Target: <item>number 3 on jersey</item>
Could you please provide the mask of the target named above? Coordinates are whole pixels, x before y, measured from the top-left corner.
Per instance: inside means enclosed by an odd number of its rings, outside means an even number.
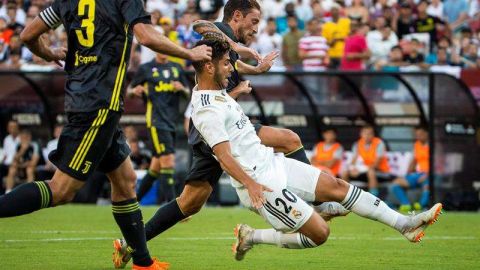
[[[80,44],[85,47],[92,47],[94,43],[94,35],[95,27],[94,23],[95,15],[95,0],[80,0],[78,6],[78,16],[83,17],[81,27],[86,29],[86,39],[82,30],[76,30],[77,37]],[[88,14],[85,13],[88,9]]]

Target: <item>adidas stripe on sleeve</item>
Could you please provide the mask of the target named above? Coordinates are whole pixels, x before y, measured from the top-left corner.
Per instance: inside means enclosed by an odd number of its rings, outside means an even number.
[[[39,15],[42,20],[46,23],[49,28],[54,29],[58,27],[62,22],[61,22],[59,14],[56,13],[52,7],[48,7],[48,8],[42,11]]]

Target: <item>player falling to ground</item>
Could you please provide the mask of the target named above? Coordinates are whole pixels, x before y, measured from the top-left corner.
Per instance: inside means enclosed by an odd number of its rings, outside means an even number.
[[[192,123],[197,128],[204,143],[201,147],[211,147],[214,157],[220,163],[222,168],[232,177],[232,181],[243,204],[261,215],[275,229],[255,230],[246,225],[240,225],[237,229],[238,241],[234,248],[238,260],[242,259],[246,252],[252,248],[254,244],[272,244],[288,248],[309,248],[318,246],[327,240],[329,233],[328,224],[306,203],[317,201],[338,201],[346,208],[359,215],[373,220],[377,220],[397,230],[412,242],[420,241],[427,226],[435,222],[442,208],[441,204],[437,204],[429,211],[413,216],[402,215],[389,208],[385,203],[376,197],[340,179],[335,178],[314,167],[292,159],[286,158],[280,153],[275,153],[273,148],[262,145],[260,138],[256,135],[254,127],[237,102],[227,94],[225,88],[228,83],[228,78],[233,69],[229,57],[230,46],[225,42],[218,40],[202,40],[197,44],[212,47],[212,60],[194,62],[198,83],[192,94]],[[202,201],[207,198],[212,189],[204,177],[196,177],[186,183],[185,189],[176,201],[167,205],[169,210],[167,219],[173,224],[187,216],[199,211],[201,204],[194,208],[184,208],[189,201]],[[202,176],[203,157],[195,157],[190,171]],[[128,253],[118,250],[121,255],[128,259]],[[151,232],[146,230],[148,240]]]
[[[131,83],[131,87],[128,92],[139,97],[143,97],[146,102],[146,123],[149,133],[152,146],[153,157],[150,166],[141,182],[137,195],[137,200],[140,201],[151,188],[155,180],[159,180],[158,198],[157,202],[159,203],[172,201],[176,197],[175,188],[174,172],[175,166],[175,137],[176,123],[179,113],[179,104],[180,94],[189,97],[191,91],[187,88],[188,82],[180,65],[169,61],[166,55],[162,54],[157,54],[153,60],[140,66]]]
[[[237,102],[226,93],[227,79],[233,69],[229,57],[229,43],[218,41],[204,42],[198,44],[207,44],[213,48],[212,61],[194,62],[198,83],[192,94],[192,122],[200,133],[201,137],[213,150],[215,157],[229,175],[242,203],[253,211],[261,215],[275,230],[255,230],[246,225],[239,225],[236,230],[237,240],[234,250],[239,261],[254,244],[272,244],[287,248],[311,248],[322,244],[327,240],[329,233],[329,225],[306,203],[317,201],[335,201],[341,203],[344,207],[361,216],[384,223],[400,232],[411,242],[417,242],[421,240],[428,225],[435,223],[443,205],[437,204],[428,211],[412,216],[406,216],[394,211],[378,198],[342,180],[325,173],[314,167],[293,159],[286,158],[283,154],[274,152],[273,148],[261,144],[260,138],[256,135],[254,127]]]
[[[50,181],[28,183],[18,187],[8,194],[0,197],[0,217],[12,217],[30,213],[38,210],[63,204],[72,200],[76,192],[82,187],[89,176],[97,169],[106,173],[112,184],[112,208],[114,217],[132,251],[134,264],[132,269],[165,269],[167,265],[151,259],[146,244],[142,216],[136,197],[134,188],[136,177],[129,158],[129,149],[119,126],[119,121],[123,107],[123,86],[129,58],[131,42],[134,34],[140,43],[158,52],[198,61],[210,59],[211,49],[205,46],[191,50],[187,50],[174,44],[154,30],[150,23],[150,16],[145,12],[142,0],[106,0],[102,1],[86,0],[56,0],[27,26],[21,34],[21,39],[33,53],[48,61],[53,61],[59,64],[61,60],[65,60],[65,69],[67,73],[65,88],[65,110],[68,121],[60,136],[57,150],[50,153],[49,160],[58,168]],[[69,48],[51,49],[42,35],[63,23],[68,36]]]

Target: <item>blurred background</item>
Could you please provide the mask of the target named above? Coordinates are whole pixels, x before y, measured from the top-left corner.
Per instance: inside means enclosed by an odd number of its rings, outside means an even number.
[[[281,52],[270,72],[259,76],[245,76],[254,88],[251,95],[240,97],[239,102],[252,121],[293,130],[299,135],[314,164],[320,166],[318,148],[328,130],[333,130],[337,141],[342,147],[338,167],[332,173],[342,175],[346,170],[353,154],[352,145],[359,139],[362,127],[371,124],[376,135],[383,140],[391,178],[380,184],[380,193],[392,206],[402,205],[392,188],[395,178],[406,178],[417,170],[409,166],[415,155],[416,127],[422,126],[427,135],[431,165],[426,173],[431,197],[444,203],[446,209],[477,211],[479,207],[480,171],[480,134],[479,130],[480,74],[480,0],[343,0],[260,0],[263,20],[255,40],[249,46],[264,56],[275,49]],[[2,140],[0,151],[0,194],[4,193],[9,181],[15,185],[28,181],[50,179],[55,168],[48,160],[48,153],[56,147],[56,141],[66,120],[64,113],[64,74],[62,69],[35,56],[20,42],[19,33],[52,1],[44,0],[0,0],[0,136]],[[180,45],[191,48],[201,37],[192,30],[192,22],[199,19],[221,21],[223,0],[146,0],[146,8],[158,30]],[[125,112],[121,122],[132,150],[132,158],[140,180],[152,157],[145,125],[145,106],[142,100],[125,97]],[[176,167],[176,188],[179,193],[189,166],[190,154],[184,129],[184,117],[177,120]],[[91,178],[74,201],[84,203],[108,204],[109,186],[105,176],[99,173]],[[222,177],[209,203],[215,205],[236,205],[238,200],[226,177]],[[133,45],[127,79],[128,83],[141,64],[151,61],[156,56],[153,52],[138,45]],[[49,33],[48,41],[52,47],[67,47],[67,35],[61,27]],[[192,67],[188,61],[170,58],[184,67],[192,89],[194,85]],[[422,186],[409,189],[407,194],[413,203],[421,196]],[[11,166],[22,144],[29,150],[22,152],[22,166]],[[157,188],[142,200],[143,204],[157,203]],[[182,116],[187,107],[188,99],[184,99],[178,108]],[[353,61],[350,55],[359,53],[363,56]],[[364,188],[366,183],[354,182]],[[254,64],[255,60],[241,59]]]

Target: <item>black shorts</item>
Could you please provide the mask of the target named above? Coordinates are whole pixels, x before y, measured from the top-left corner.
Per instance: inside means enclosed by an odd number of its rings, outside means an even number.
[[[377,180],[379,183],[388,182],[392,181],[395,177],[391,174],[387,173],[377,172],[376,174]],[[363,182],[368,182],[368,177],[366,171],[365,173],[361,173],[359,176],[354,178],[354,180],[360,181]]]
[[[121,113],[116,111],[111,111],[107,109],[100,109],[99,111],[84,113],[67,113],[68,122],[64,127],[60,136],[57,148],[49,154],[49,160],[61,171],[78,180],[85,181],[97,170],[106,173],[113,171],[120,166],[130,153],[129,148],[119,124]]]
[[[159,129],[155,127],[150,127],[149,130],[150,139],[152,146],[152,151],[155,157],[159,157],[161,156],[175,153],[175,139],[176,135],[174,131],[168,131]]]
[[[204,181],[208,182],[213,186],[218,182],[223,172],[223,170],[220,165],[218,161],[212,156],[212,151],[205,143],[201,142],[192,146],[193,155],[189,173],[186,178],[186,183],[193,181]]]
[[[254,123],[256,124],[253,124],[255,130],[257,134],[257,136],[260,130],[263,126],[263,125],[259,123]]]

